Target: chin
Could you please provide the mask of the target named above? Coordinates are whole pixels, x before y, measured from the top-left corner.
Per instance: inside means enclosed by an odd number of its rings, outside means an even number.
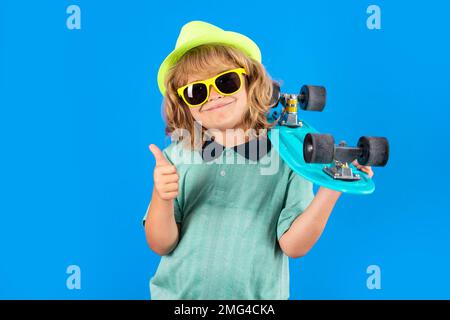
[[[236,113],[236,110],[229,109],[227,110],[224,109],[222,113],[221,110],[217,110],[214,114],[210,114],[202,120],[204,126],[209,129],[214,129],[223,130],[230,129],[234,128],[241,123],[244,113]]]

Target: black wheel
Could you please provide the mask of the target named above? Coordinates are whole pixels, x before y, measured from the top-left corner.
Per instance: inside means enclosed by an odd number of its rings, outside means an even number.
[[[328,134],[314,134],[308,133],[305,137],[303,144],[303,153],[304,159],[306,163],[331,163],[334,158],[334,139],[332,135]]]
[[[387,164],[389,156],[389,144],[387,139],[383,137],[372,137],[362,136],[358,141],[357,146],[362,149],[361,155],[357,159],[359,164],[363,165],[374,166],[384,166]]]
[[[324,109],[326,101],[326,90],[324,86],[303,85],[300,91],[299,102],[300,108],[304,110],[311,111],[321,111]]]
[[[279,83],[278,83],[275,81],[273,81],[273,87],[272,96],[270,104],[270,108],[273,108],[277,106],[279,102],[280,98],[280,91],[281,91]]]

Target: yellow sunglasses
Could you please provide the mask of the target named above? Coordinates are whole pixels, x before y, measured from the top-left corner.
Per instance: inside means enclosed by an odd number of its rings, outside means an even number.
[[[209,79],[197,81],[187,84],[177,89],[177,93],[190,108],[194,108],[200,106],[208,100],[210,93],[210,85],[212,85],[218,93],[227,96],[237,93],[242,87],[243,80],[242,78],[242,74],[247,74],[244,68],[237,68],[223,72]]]

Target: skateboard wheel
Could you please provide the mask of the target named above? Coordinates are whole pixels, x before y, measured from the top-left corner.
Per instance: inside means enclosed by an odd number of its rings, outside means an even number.
[[[300,108],[307,111],[323,111],[326,101],[326,91],[325,87],[321,86],[307,85],[303,85],[300,91],[299,102]]]
[[[359,164],[363,165],[374,166],[386,166],[389,156],[389,144],[387,139],[383,137],[374,137],[362,136],[358,141],[357,147],[361,149],[361,155],[357,159]]]
[[[303,148],[303,153],[304,159],[306,163],[331,163],[334,158],[334,139],[332,135],[328,134],[313,134],[309,133],[304,137]]]
[[[270,103],[270,108],[273,108],[277,106],[279,102],[280,98],[281,91],[279,83],[275,81],[273,81],[273,86],[272,95]]]

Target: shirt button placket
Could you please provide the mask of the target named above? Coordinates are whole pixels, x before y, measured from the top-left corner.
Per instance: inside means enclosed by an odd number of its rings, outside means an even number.
[[[226,192],[225,188],[226,184],[226,180],[223,178],[226,176],[226,172],[224,167],[226,156],[226,150],[224,150],[222,156],[222,162],[219,164],[217,164],[217,173],[218,177],[216,180],[215,193],[217,197],[222,198]]]
[[[222,169],[221,167],[220,173],[219,171],[221,177],[225,177],[226,176],[226,172],[224,168],[224,164],[227,164],[229,160],[228,161],[230,154],[228,149],[224,149],[224,157],[222,158],[223,160]]]

